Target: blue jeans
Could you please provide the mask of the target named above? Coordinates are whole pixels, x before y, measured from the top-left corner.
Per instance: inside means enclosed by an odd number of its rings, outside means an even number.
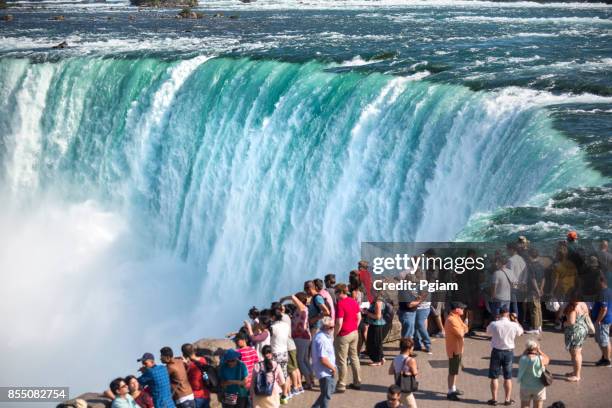
[[[514,289],[511,289],[511,294],[510,313],[516,314],[517,318],[523,317],[519,315],[518,300],[519,296],[518,295],[518,291]]]
[[[415,349],[422,349],[423,347],[429,351],[431,347],[431,342],[426,325],[427,320],[430,313],[430,309],[429,307],[426,309],[417,309],[415,323],[416,321],[415,336],[414,338],[415,342]]]
[[[188,400],[181,403],[175,403],[176,407],[177,408],[195,408],[196,406],[195,400]]]
[[[402,338],[410,337],[414,337],[416,318],[416,311],[400,311],[398,318],[399,318],[401,325],[401,334]]]
[[[198,398],[196,398],[195,401],[195,408],[209,408],[210,406],[210,399]]]
[[[510,309],[511,302],[509,301],[491,301],[490,303],[489,301],[489,306],[490,312],[494,317],[499,315],[501,310],[502,306],[506,306]]]
[[[319,380],[320,390],[320,394],[318,398],[313,405],[312,408],[329,408],[330,404],[331,397],[335,390],[335,386],[336,382],[335,378],[327,376],[329,377],[323,377]]]

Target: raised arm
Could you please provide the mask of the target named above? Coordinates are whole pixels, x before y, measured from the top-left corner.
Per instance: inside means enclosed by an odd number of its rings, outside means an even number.
[[[303,312],[305,309],[306,311],[307,306],[298,299],[295,295],[291,295],[290,297],[295,306],[297,307],[300,312]]]
[[[253,336],[253,332],[251,324],[249,321],[245,320],[243,323],[244,326],[249,337],[251,337]]]
[[[545,366],[549,365],[550,362],[550,358],[545,353],[540,350],[539,349],[539,354],[542,360],[542,364]]]

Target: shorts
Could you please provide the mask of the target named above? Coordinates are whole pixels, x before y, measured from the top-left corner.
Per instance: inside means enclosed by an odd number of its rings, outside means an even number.
[[[542,401],[546,400],[546,388],[542,388],[541,390],[527,389],[526,389],[522,387],[520,389],[520,397],[521,401]]]
[[[287,371],[290,376],[298,367],[297,356],[297,351],[295,350],[291,350],[288,352],[288,356]]]
[[[449,375],[458,375],[459,371],[459,370],[462,366],[461,362],[462,360],[462,354],[456,354],[451,358],[449,358]]]
[[[287,371],[288,361],[289,357],[288,352],[281,352],[279,353],[273,353],[273,358],[278,364],[280,366],[284,376],[286,379],[288,376],[288,369]]]
[[[512,368],[514,355],[512,350],[499,350],[494,348],[491,353],[490,364],[489,369],[488,378],[493,379],[497,379],[502,372],[504,380],[508,380],[512,378]]]
[[[595,337],[596,341],[600,347],[604,347],[608,346],[609,342],[609,338],[610,328],[611,324],[596,324],[595,326],[596,330],[595,333]]]

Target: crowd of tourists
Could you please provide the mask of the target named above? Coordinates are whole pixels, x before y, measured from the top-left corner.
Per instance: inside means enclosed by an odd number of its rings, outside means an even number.
[[[527,341],[518,363],[521,407],[543,407],[551,377],[547,369],[550,359],[536,340],[542,329],[542,305],[552,313],[558,329],[564,331],[565,346],[572,360],[572,371],[565,376],[569,383],[581,381],[582,348],[590,332],[594,335],[603,355],[596,366],[610,367],[610,327],[612,323],[612,291],[608,287],[612,265],[612,258],[605,239],[594,257],[581,252],[576,232],[571,231],[565,240],[558,243],[554,260],[541,256],[524,236],[507,245],[505,254],[496,253],[484,278],[476,277],[480,290],[475,301],[436,298],[426,291],[410,290],[400,291],[395,302],[373,289],[371,274],[366,261],[360,261],[356,270],[350,272],[347,283],[338,283],[334,274],[304,282],[303,290],[274,302],[266,309],[251,308],[242,326],[231,335],[236,347],[223,352],[218,365],[214,365],[210,356],[201,356],[192,344],[184,344],[178,357],[169,346],[160,350],[160,365],[152,353],[145,353],[137,360],[142,364],[140,377],[130,376],[113,380],[106,394],[113,399],[112,408],[202,408],[211,406],[211,398],[217,398],[224,408],[266,408],[289,404],[296,397],[296,406],[301,406],[298,396],[308,390],[319,392],[312,408],[332,407],[334,395],[352,390],[357,393],[362,387],[362,360],[374,368],[386,365],[383,342],[396,314],[402,327],[398,355],[391,360],[387,373],[390,377],[387,397],[374,408],[413,408],[418,405],[414,394],[419,388],[419,371],[415,351],[431,354],[431,332],[444,341],[448,360],[448,401],[460,401],[463,393],[457,386],[464,354],[464,337],[472,335],[475,315],[482,314],[483,329],[491,342],[489,376],[491,397],[489,405],[512,405],[512,370],[515,353],[515,339],[526,331],[535,335]],[[401,279],[433,278],[441,273],[435,270],[417,271],[402,274]],[[503,377],[504,400],[498,403],[499,375]]]

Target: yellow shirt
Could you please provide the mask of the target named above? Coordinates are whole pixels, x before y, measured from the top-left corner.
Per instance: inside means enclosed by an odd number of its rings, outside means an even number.
[[[573,262],[567,260],[558,262],[555,266],[554,271],[554,278],[558,280],[557,290],[557,294],[566,295],[574,287],[576,283],[577,269]]]

